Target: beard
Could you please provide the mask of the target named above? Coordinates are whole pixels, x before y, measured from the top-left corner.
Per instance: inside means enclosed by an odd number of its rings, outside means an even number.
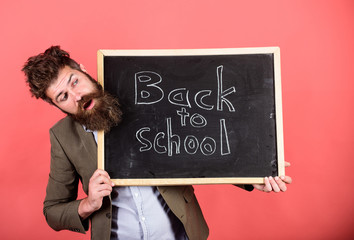
[[[82,98],[79,102],[79,106],[76,114],[69,114],[73,119],[83,125],[88,129],[93,131],[97,131],[102,130],[105,132],[109,132],[111,128],[118,125],[121,121],[122,113],[118,99],[103,90],[101,85],[94,81],[95,86],[95,90],[91,93],[82,97]],[[92,102],[93,100],[95,104],[91,109],[86,109]]]

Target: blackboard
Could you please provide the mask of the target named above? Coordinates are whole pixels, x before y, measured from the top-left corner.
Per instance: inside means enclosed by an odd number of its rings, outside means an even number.
[[[119,98],[124,115],[122,123],[107,133],[99,132],[98,145],[98,167],[106,170],[117,185],[168,185],[191,184],[248,183],[263,183],[264,176],[278,176],[284,174],[284,168],[280,68],[280,50],[276,47],[266,48],[211,49],[175,50],[98,50],[98,80],[108,92]]]

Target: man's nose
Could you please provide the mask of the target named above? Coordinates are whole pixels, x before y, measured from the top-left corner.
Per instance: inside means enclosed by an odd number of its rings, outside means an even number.
[[[75,96],[76,101],[80,101],[81,99],[81,95],[77,94]]]
[[[75,98],[75,101],[80,101],[82,98],[81,93],[78,91],[71,90],[70,93],[72,96],[74,100]]]

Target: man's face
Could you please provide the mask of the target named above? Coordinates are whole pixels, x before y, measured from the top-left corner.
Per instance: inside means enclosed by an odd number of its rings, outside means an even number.
[[[65,67],[60,70],[58,76],[48,88],[46,91],[46,95],[51,99],[54,104],[69,115],[76,121],[85,126],[91,130],[103,130],[107,132],[112,128],[110,127],[117,125],[121,120],[122,113],[119,106],[118,100],[109,94],[103,91],[102,87],[94,80],[89,76],[82,72],[69,67]]]
[[[71,68],[66,66],[60,70],[58,76],[46,91],[46,95],[52,100],[52,102],[62,110],[70,114],[77,114],[79,106],[79,102],[83,96],[93,93],[96,88],[95,84],[85,74],[80,71]],[[93,108],[95,104],[95,98],[93,100],[84,104],[84,110],[89,110]]]

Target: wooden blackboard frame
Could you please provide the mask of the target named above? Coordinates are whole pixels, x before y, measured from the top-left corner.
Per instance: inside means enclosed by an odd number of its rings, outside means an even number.
[[[235,48],[213,49],[189,49],[167,50],[98,50],[97,54],[98,72],[98,81],[104,88],[104,58],[107,56],[163,56],[202,56],[207,55],[211,56],[228,55],[236,55],[269,54],[273,54],[274,70],[274,86],[276,131],[276,144],[277,158],[278,176],[285,175],[284,160],[283,124],[282,115],[281,73],[280,62],[280,51],[279,47],[264,47],[260,48]],[[156,178],[112,179],[115,184],[119,186],[150,186],[204,184],[259,184],[264,183],[264,176],[260,177],[232,177],[195,178]],[[106,170],[105,167],[104,156],[105,152],[104,145],[104,131],[98,131],[98,168]]]

